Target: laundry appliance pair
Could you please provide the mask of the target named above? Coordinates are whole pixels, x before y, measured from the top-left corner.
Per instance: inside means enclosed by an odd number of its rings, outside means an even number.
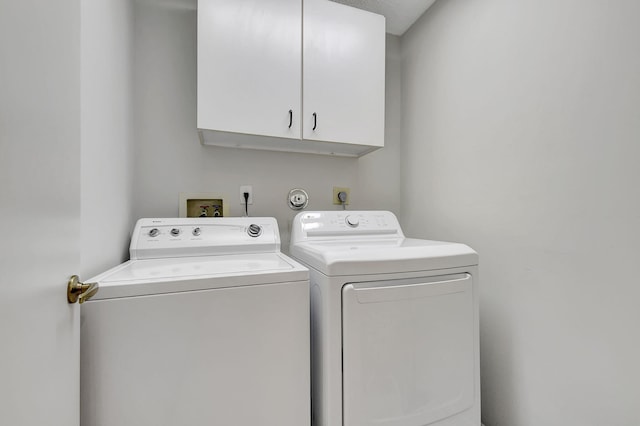
[[[301,212],[293,221],[290,251],[295,260],[281,253],[278,226],[274,218],[141,219],[135,227],[130,247],[130,260],[94,278],[101,290],[81,308],[81,419],[84,426],[153,424],[158,426],[212,424],[246,426],[365,426],[479,425],[477,255],[464,245],[405,238],[394,214],[387,212],[335,212]]]

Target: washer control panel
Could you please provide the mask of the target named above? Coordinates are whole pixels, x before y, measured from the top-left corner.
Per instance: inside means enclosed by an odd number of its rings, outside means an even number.
[[[172,257],[227,254],[254,252],[271,252],[280,250],[280,242],[278,226],[275,218],[188,218],[166,219],[140,219],[135,227],[130,246],[131,259],[159,258]]]
[[[304,212],[296,215],[292,228],[292,243],[296,241],[327,237],[337,237],[370,236],[375,237],[385,236],[404,237],[397,219],[393,213],[386,211],[324,211],[322,212]]]

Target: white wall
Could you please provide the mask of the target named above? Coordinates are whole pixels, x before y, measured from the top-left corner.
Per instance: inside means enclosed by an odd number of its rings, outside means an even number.
[[[81,3],[81,83],[82,127],[81,166],[74,165],[82,175],[81,192],[81,247],[81,277],[85,279],[118,264],[128,257],[128,247],[133,221],[132,193],[133,137],[132,100],[133,64],[133,8],[130,0],[92,0]]]
[[[134,217],[170,217],[178,215],[179,193],[184,192],[210,192],[223,196],[232,216],[243,215],[243,207],[240,203],[239,185],[253,185],[254,204],[250,207],[251,216],[274,216],[278,219],[284,249],[288,245],[290,221],[296,213],[286,205],[286,196],[291,188],[305,188],[310,196],[309,209],[335,209],[331,202],[333,185],[351,187],[352,208],[380,208],[398,212],[399,207],[400,77],[399,39],[392,36],[387,37],[387,89],[386,148],[357,159],[343,158],[305,154],[295,154],[222,148],[200,145],[196,129],[196,2],[147,1],[139,0],[135,4],[135,73],[134,88],[135,146]]]
[[[640,2],[627,1],[450,0],[437,2],[402,39],[403,178],[402,220],[409,235],[467,242],[481,254],[481,364],[484,421],[487,426],[630,426],[640,424],[639,396],[640,370],[640,284],[634,272],[640,262],[640,200],[638,189],[640,178],[640,54]]]

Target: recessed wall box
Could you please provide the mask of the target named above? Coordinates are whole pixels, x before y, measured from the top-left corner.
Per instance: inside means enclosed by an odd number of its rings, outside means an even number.
[[[228,209],[225,205],[223,197],[218,194],[206,193],[180,193],[179,210],[179,217],[224,217],[229,216]]]

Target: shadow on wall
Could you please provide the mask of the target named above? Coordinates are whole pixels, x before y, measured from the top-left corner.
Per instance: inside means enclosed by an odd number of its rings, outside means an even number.
[[[502,410],[499,417],[506,419],[518,419],[514,401],[518,401],[518,387],[513,381],[517,374],[515,370],[514,346],[511,341],[514,332],[509,321],[507,313],[501,311],[500,307],[484,305],[480,303],[480,346],[481,408],[485,401],[493,401],[500,397],[492,392],[498,385],[502,387],[500,393],[509,395],[509,401],[503,401]],[[508,424],[498,420],[492,424],[483,419],[483,426],[508,426]],[[480,283],[484,280],[487,276],[483,276]],[[497,360],[492,360],[495,356]],[[499,364],[499,368],[494,367]]]

